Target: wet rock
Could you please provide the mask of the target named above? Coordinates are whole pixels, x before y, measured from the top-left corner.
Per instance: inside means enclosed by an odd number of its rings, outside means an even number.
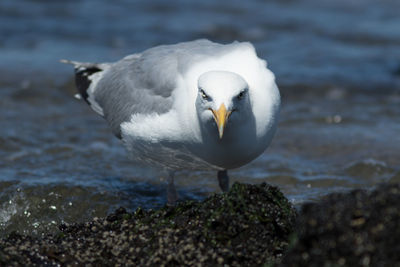
[[[247,185],[235,183],[229,193],[217,194],[201,202],[188,201],[179,204],[175,207],[165,207],[159,210],[146,211],[139,208],[133,213],[129,213],[122,207],[106,218],[96,218],[84,224],[60,225],[60,233],[39,238],[14,234],[0,241],[0,265],[30,265],[34,264],[45,265],[103,265],[170,266],[192,265],[209,266],[227,264],[231,266],[254,266],[277,262],[287,246],[289,237],[294,228],[296,212],[288,201],[278,189],[267,184],[255,185]]]
[[[344,194],[331,194],[318,203],[304,205],[299,216],[299,228],[298,239],[284,256],[282,266],[400,266],[400,184],[395,184],[382,185],[370,193],[359,190]]]

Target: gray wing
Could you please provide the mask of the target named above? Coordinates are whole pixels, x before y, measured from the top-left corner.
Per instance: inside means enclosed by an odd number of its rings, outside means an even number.
[[[173,101],[171,96],[172,92],[176,87],[176,72],[173,65],[167,66],[172,70],[161,73],[155,71],[156,68],[149,66],[148,59],[140,57],[142,55],[129,56],[116,63],[104,72],[93,90],[93,99],[102,110],[103,116],[108,122],[115,134],[120,137],[120,124],[130,120],[133,114],[145,114],[156,113],[160,114],[168,112],[172,108]],[[168,78],[162,75],[168,73]],[[89,100],[91,93],[89,91]]]
[[[107,120],[116,136],[120,137],[120,124],[130,120],[133,114],[145,114],[156,113],[161,114],[169,111],[173,104],[172,93],[176,87],[178,77],[184,74],[193,64],[204,59],[228,53],[235,49],[241,43],[235,43],[228,45],[223,45],[204,40],[198,40],[174,45],[166,45],[155,47],[145,51],[141,54],[136,54],[128,56],[113,64],[96,64],[84,63],[84,65],[74,62],[78,88],[82,97],[90,104],[92,108]],[[79,72],[81,77],[79,86],[78,79]]]

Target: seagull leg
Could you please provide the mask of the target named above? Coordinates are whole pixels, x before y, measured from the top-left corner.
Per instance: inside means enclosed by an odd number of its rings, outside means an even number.
[[[229,177],[226,169],[222,171],[218,171],[217,175],[219,183],[220,189],[224,192],[228,192],[229,190]]]
[[[177,192],[174,183],[174,172],[172,171],[169,172],[167,183],[168,181],[167,190],[167,205],[171,206],[175,206],[176,202],[178,198]]]

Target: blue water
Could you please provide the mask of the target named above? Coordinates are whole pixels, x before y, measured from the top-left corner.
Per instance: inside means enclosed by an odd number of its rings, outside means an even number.
[[[230,1],[229,5],[221,1],[162,1],[84,0],[80,1],[0,0],[0,226],[3,235],[13,230],[36,234],[57,229],[57,223],[83,221],[96,216],[101,216],[121,205],[133,210],[137,207],[155,208],[165,204],[165,180],[156,170],[146,169],[129,162],[121,144],[112,135],[105,122],[85,105],[72,97],[74,93],[72,67],[58,63],[63,58],[90,62],[115,61],[126,55],[157,45],[206,38],[219,42],[250,41],[254,44],[260,57],[266,59],[271,70],[275,73],[282,95],[282,110],[279,128],[271,146],[264,154],[252,163],[231,173],[231,180],[252,183],[268,182],[279,186],[294,205],[317,199],[330,192],[372,187],[383,181],[400,182],[400,15],[400,2],[395,0],[281,1]],[[219,190],[214,172],[190,172],[179,174],[176,182],[181,199],[201,199]]]

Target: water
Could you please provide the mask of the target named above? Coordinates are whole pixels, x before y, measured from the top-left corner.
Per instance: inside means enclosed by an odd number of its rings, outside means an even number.
[[[282,110],[279,128],[270,148],[254,162],[230,173],[232,180],[250,183],[268,182],[279,186],[293,203],[298,204],[319,198],[327,193],[360,188],[370,188],[381,182],[400,182],[400,21],[398,1],[349,0],[329,1],[232,1],[228,7],[225,2],[203,1],[105,1],[93,0],[79,1],[1,0],[0,5],[0,219],[1,236],[17,229],[21,233],[40,234],[55,230],[60,222],[71,223],[105,215],[120,205],[132,210],[139,206],[155,208],[165,204],[165,179],[157,172],[134,165],[128,160],[121,144],[112,135],[105,122],[83,103],[72,98],[74,88],[71,67],[57,63],[62,58],[84,61],[111,61],[158,44],[179,42],[200,38],[208,38],[217,41],[249,40],[256,46],[259,56],[268,60],[269,66],[276,75],[282,94]],[[214,172],[187,172],[178,175],[176,183],[181,199],[201,199],[218,190]]]

